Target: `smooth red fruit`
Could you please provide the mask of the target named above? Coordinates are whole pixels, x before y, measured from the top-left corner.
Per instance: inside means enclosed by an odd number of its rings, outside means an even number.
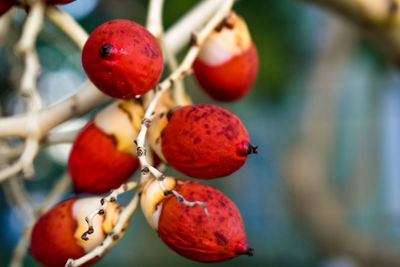
[[[140,25],[127,20],[113,20],[101,25],[93,31],[83,49],[82,56],[82,61],[83,67],[91,81],[104,93],[116,98],[134,98],[144,94],[154,87],[155,87],[161,76],[163,68],[163,58],[161,49],[156,39],[147,29]]]
[[[69,199],[61,202],[46,213],[37,221],[32,230],[30,247],[33,257],[44,266],[51,267],[63,267],[69,258],[76,259],[84,255],[102,242],[115,224],[119,217],[119,212],[120,206],[114,203],[108,207],[103,221],[103,217],[98,217],[93,221],[94,225],[94,233],[90,236],[88,241],[84,241],[79,237],[88,229],[84,217],[100,206],[100,197],[95,198]],[[99,259],[95,259],[88,263],[93,263]]]
[[[118,187],[132,176],[139,166],[139,161],[137,156],[128,154],[121,152],[116,149],[115,140],[110,136],[108,136],[102,131],[92,122],[85,127],[77,137],[74,143],[69,159],[68,165],[71,177],[74,185],[75,191],[79,193],[83,192],[88,193],[104,193]]]
[[[192,182],[188,183],[178,184],[175,189],[179,193],[188,201],[201,201],[207,204],[207,208],[210,216],[206,215],[204,209],[200,206],[190,207],[178,202],[175,196],[163,200],[158,225],[158,232],[160,237],[166,245],[179,254],[190,259],[203,262],[215,262],[227,260],[243,254],[251,254],[251,250],[248,245],[243,222],[240,213],[235,204],[219,191],[208,186]]]
[[[208,95],[217,100],[222,101],[233,101],[243,97],[249,92],[254,83],[258,73],[258,54],[255,46],[252,41],[246,25],[243,19],[242,19],[233,12],[208,38],[203,45],[198,57],[193,64],[194,73],[197,80],[201,87]]]
[[[227,62],[216,66],[208,65],[200,60],[196,60],[193,65],[195,76],[197,80],[206,93],[216,100],[223,101],[233,101],[244,97],[250,90],[257,76],[258,70],[258,53],[253,43],[249,49],[241,54],[234,57]]]
[[[7,12],[13,5],[17,4],[17,1],[15,0],[1,0],[0,3],[0,16]]]
[[[46,4],[51,5],[58,5],[67,4],[72,2],[76,0],[46,0]]]
[[[165,158],[170,165],[179,171],[189,176],[197,178],[210,179],[228,175],[239,169],[246,161],[248,154],[256,152],[250,143],[248,132],[238,117],[224,109],[213,105],[205,104],[193,105],[183,107],[173,111],[169,115],[169,121],[161,135],[161,144],[162,152]]]

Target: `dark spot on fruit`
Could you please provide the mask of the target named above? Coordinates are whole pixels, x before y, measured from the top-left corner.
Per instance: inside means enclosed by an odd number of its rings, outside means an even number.
[[[100,51],[99,52],[101,57],[106,60],[112,60],[115,56],[117,52],[115,47],[111,44],[104,44],[100,49]]]
[[[222,233],[218,232],[214,232],[214,235],[216,239],[218,245],[224,246],[225,245],[229,242],[228,241],[224,235]]]
[[[218,222],[222,222],[221,223],[225,221],[225,218],[221,216],[221,218],[220,216],[218,220],[220,221]]]
[[[173,113],[173,110],[169,110],[167,113],[167,120],[170,121]]]
[[[109,134],[108,136],[111,140],[115,147],[116,146],[118,145],[118,141],[115,135],[113,134]]]
[[[194,139],[194,144],[197,144],[201,142],[201,138],[197,137]]]
[[[196,217],[195,222],[197,225],[201,225],[203,222],[203,217],[200,215]]]
[[[152,58],[154,58],[158,57],[158,53],[154,51],[152,47],[150,46],[152,45],[147,44],[145,48],[146,52],[146,55]]]
[[[204,124],[205,129],[206,128],[209,128],[209,125],[208,124]]]
[[[208,129],[206,132],[207,135],[210,135],[211,133],[210,129],[209,131]]]

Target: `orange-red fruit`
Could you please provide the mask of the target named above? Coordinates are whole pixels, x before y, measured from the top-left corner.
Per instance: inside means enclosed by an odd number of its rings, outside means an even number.
[[[11,7],[17,3],[17,1],[15,0],[0,0],[0,16],[7,12]]]
[[[104,193],[116,188],[129,179],[137,169],[139,165],[138,157],[118,151],[112,137],[107,135],[95,125],[92,121],[80,132],[75,141],[70,155],[68,165],[70,174],[76,193]]]
[[[163,201],[158,224],[158,231],[159,235],[166,245],[179,254],[190,259],[203,262],[215,262],[227,260],[243,254],[251,254],[251,250],[248,245],[243,223],[240,213],[234,203],[219,191],[208,186],[192,182],[188,183],[178,184],[175,190],[183,196],[187,201],[201,201],[207,204],[207,208],[210,216],[206,215],[204,209],[200,206],[190,207],[178,202],[176,197],[171,196]]]
[[[163,58],[161,49],[156,39],[147,29],[140,25],[127,20],[113,20],[101,25],[92,32],[83,49],[82,56],[82,63],[85,71],[92,82],[104,93],[116,98],[133,98],[144,94],[155,86],[159,80],[161,76],[163,68]]]
[[[103,242],[104,238],[112,229],[119,217],[119,206],[114,203],[106,209],[104,217],[97,216],[93,222],[94,230],[88,241],[81,240],[81,235],[88,229],[84,217],[100,206],[100,197],[95,198],[69,199],[59,203],[46,213],[37,221],[32,230],[30,247],[33,257],[44,266],[51,267],[63,267],[69,258],[76,259],[84,255],[95,247]],[[93,263],[99,259],[95,259],[89,263]]]
[[[248,132],[238,117],[224,109],[213,105],[205,104],[185,106],[170,113],[169,121],[161,135],[161,146],[163,155],[169,164],[179,171],[191,177],[206,179],[210,179],[228,175],[239,169],[246,161],[248,154],[256,152],[250,143]]]
[[[255,46],[252,41],[246,25],[243,19],[232,13],[208,38],[203,45],[198,57],[193,64],[194,73],[197,80],[203,90],[214,99],[221,101],[233,101],[243,97],[249,92],[254,83],[258,73],[258,54]]]
[[[112,103],[96,114],[94,121],[88,124],[79,134],[76,138],[71,151],[68,164],[70,175],[77,193],[83,192],[95,194],[107,192],[118,187],[132,176],[139,166],[139,160],[136,154],[136,146],[134,142],[139,131],[144,111],[140,104],[135,100],[123,101],[119,100]]]

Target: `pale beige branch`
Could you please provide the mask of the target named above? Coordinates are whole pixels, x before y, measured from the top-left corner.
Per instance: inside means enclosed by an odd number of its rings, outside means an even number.
[[[39,126],[42,137],[51,129],[57,125],[71,118],[80,116],[91,110],[95,107],[109,99],[110,98],[102,93],[91,83],[87,82],[78,92],[61,102],[42,109],[39,113]],[[224,0],[205,0],[187,14],[168,31],[165,33],[165,43],[172,53],[176,53],[186,45],[189,41],[191,32],[201,27],[207,19]],[[26,137],[28,132],[26,125],[26,114],[14,116],[0,119],[0,138],[9,136],[22,137]]]
[[[68,267],[73,267],[80,266],[84,264],[94,258],[98,257],[102,257],[106,251],[107,251],[121,239],[121,235],[126,231],[126,227],[132,215],[135,211],[137,207],[139,200],[139,194],[137,191],[134,196],[129,203],[123,210],[120,215],[119,220],[115,227],[113,229],[111,233],[104,240],[101,245],[98,246],[88,253],[80,258],[75,260],[71,259],[68,260],[65,266]]]
[[[55,6],[47,7],[45,15],[51,21],[62,30],[77,44],[80,49],[82,49],[85,43],[88,38],[88,34],[75,20],[75,19]]]
[[[354,25],[365,34],[366,37],[398,68],[400,68],[400,0],[301,0],[301,1],[320,6],[329,11],[338,14]]]
[[[65,173],[58,181],[44,201],[42,203],[35,213],[35,218],[31,220],[29,224],[25,229],[16,247],[13,252],[13,256],[9,266],[12,267],[21,267],[29,246],[32,229],[36,219],[46,212],[58,201],[60,197],[64,195],[70,187],[71,182],[68,173]]]

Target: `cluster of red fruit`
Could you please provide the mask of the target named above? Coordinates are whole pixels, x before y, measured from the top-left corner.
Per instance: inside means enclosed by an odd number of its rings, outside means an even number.
[[[227,110],[208,104],[192,105],[187,97],[187,106],[177,107],[170,92],[164,93],[157,106],[152,121],[143,124],[144,109],[137,99],[156,86],[163,72],[163,55],[156,38],[143,27],[133,22],[125,20],[115,20],[103,24],[93,31],[83,49],[82,64],[90,80],[103,92],[118,99],[98,113],[93,121],[88,124],[76,138],[70,156],[68,166],[76,193],[103,194],[125,183],[140,166],[135,140],[142,126],[149,127],[147,138],[155,154],[155,166],[161,161],[166,162],[177,170],[191,177],[203,179],[212,179],[228,175],[239,169],[245,162],[249,154],[256,153],[256,148],[250,144],[248,133],[239,118]],[[181,255],[194,260],[208,262],[223,261],[241,254],[251,254],[252,250],[248,246],[241,216],[235,204],[219,191],[208,186],[186,180],[162,176],[166,191],[162,192],[156,177],[148,181],[141,189],[141,207],[149,223],[169,247]],[[214,99],[229,101],[243,97],[250,89],[256,77],[258,68],[258,56],[244,21],[232,12],[214,31],[203,45],[193,67],[196,78],[203,89]],[[85,216],[100,207],[100,197],[71,198],[58,204],[39,219],[33,229],[31,243],[32,255],[45,266],[63,266],[68,258],[79,258],[100,244],[119,220],[119,212],[124,208],[113,202],[93,223],[94,232],[87,241],[81,239],[87,228]],[[167,193],[175,190],[188,201],[201,201],[207,205],[209,217],[200,206],[191,207],[184,205],[183,200]]]

